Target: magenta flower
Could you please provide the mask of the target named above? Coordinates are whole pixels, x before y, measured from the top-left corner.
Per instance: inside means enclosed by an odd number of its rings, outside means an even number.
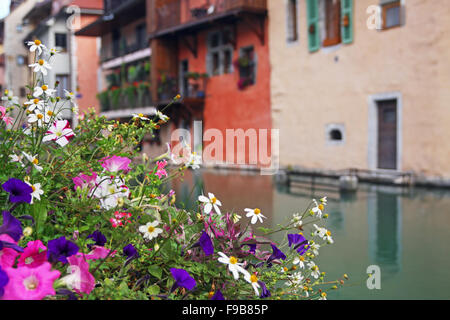
[[[16,269],[14,268],[8,268],[5,270],[9,278],[9,282],[4,288],[4,293],[3,300],[41,300],[47,296],[55,295],[55,291],[53,287],[53,283],[60,276],[60,272],[56,270],[51,270],[52,267],[50,263],[46,262],[36,268],[20,267]]]
[[[129,164],[131,163],[131,159],[124,157],[117,156],[113,155],[115,156],[105,157],[100,160],[101,164],[101,166],[105,169],[110,172],[117,172],[121,170],[126,172],[130,170]]]
[[[104,248],[106,247],[100,246],[95,246],[93,247],[94,249],[88,254],[81,254],[83,256],[88,260],[93,260],[104,259],[109,256],[108,255],[112,257],[115,255],[116,251],[115,251],[110,254],[109,254],[111,250]],[[80,254],[79,254],[76,256],[80,256]]]
[[[3,269],[11,267],[14,265],[16,258],[19,254],[15,249],[9,248],[3,246],[3,242],[11,243],[15,244],[15,241],[9,236],[5,234],[1,234],[3,235],[0,235],[0,265]]]
[[[8,125],[14,124],[13,123],[14,119],[10,117],[6,116],[6,108],[2,106],[0,106],[0,120],[2,120]]]
[[[47,247],[39,240],[35,240],[37,241],[32,241],[28,242],[27,246],[24,251],[20,256],[18,262],[18,267],[25,267],[34,268],[38,267],[47,262]]]
[[[71,275],[67,276],[71,279],[69,286],[73,289],[78,293],[83,293],[90,294],[95,287],[95,279],[93,275],[89,271],[89,265],[87,261],[81,255],[78,255],[67,258],[70,265],[70,269]]]
[[[89,190],[95,187],[95,183],[97,179],[98,175],[94,172],[93,171],[91,176],[85,174],[81,174],[78,176],[72,179],[75,185],[74,189],[80,188],[83,189],[88,188]]]
[[[69,142],[69,140],[75,135],[70,127],[69,121],[65,120],[59,120],[55,122],[54,122],[50,128],[48,130],[46,134],[42,140],[43,142],[54,141],[62,147],[66,146]]]
[[[168,175],[167,170],[166,172],[165,168],[167,165],[167,161],[165,160],[161,161],[157,161],[157,170],[155,174],[156,175],[161,179],[164,175],[165,176],[167,177]]]

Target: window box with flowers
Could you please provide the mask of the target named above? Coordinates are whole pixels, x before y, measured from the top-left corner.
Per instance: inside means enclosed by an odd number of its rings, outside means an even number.
[[[176,77],[172,75],[164,73],[161,73],[158,79],[158,96],[159,100],[164,101],[169,100],[176,96],[178,93],[178,89]]]
[[[210,76],[206,73],[190,72],[185,73],[185,77],[188,81],[188,88],[187,97],[196,98],[205,98],[206,94],[206,86],[207,80]]]
[[[256,62],[253,45],[249,47],[245,47],[240,49],[240,56],[234,63],[235,67],[239,72],[239,79],[237,85],[239,90],[243,90],[247,87],[255,84],[256,76],[255,78],[256,72]]]

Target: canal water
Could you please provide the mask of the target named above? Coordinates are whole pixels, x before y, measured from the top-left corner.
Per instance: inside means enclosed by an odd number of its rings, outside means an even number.
[[[335,243],[322,249],[317,261],[321,271],[325,271],[329,280],[336,279],[347,273],[350,278],[344,288],[329,294],[329,299],[450,299],[450,192],[445,190],[436,190],[401,188],[376,185],[361,184],[356,193],[348,194],[342,193],[336,188],[330,187],[325,180],[315,180],[313,184],[307,181],[289,188],[275,182],[273,177],[256,174],[231,171],[204,171],[188,171],[182,181],[172,182],[169,187],[176,191],[178,204],[187,208],[197,207],[196,201],[199,194],[211,192],[222,202],[223,211],[233,211],[245,217],[244,209],[258,207],[267,218],[263,226],[275,228],[277,224],[283,224],[291,218],[294,213],[303,211],[313,198],[319,199],[323,196],[328,196],[328,205],[326,211],[329,215],[327,226],[332,232]],[[381,289],[369,290],[367,286],[367,268],[372,265],[380,266],[381,273]]]

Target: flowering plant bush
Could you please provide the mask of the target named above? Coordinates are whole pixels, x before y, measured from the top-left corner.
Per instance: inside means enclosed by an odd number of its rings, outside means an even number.
[[[258,208],[245,210],[247,222],[237,213],[221,213],[222,203],[211,193],[199,196],[199,210],[189,211],[176,207],[174,191],[164,192],[164,182],[181,176],[185,170],[198,170],[201,158],[186,146],[181,146],[182,156],[169,146],[168,152],[155,159],[150,159],[133,148],[145,136],[170,119],[159,111],[153,119],[137,113],[128,123],[108,121],[92,112],[82,115],[75,129],[61,116],[64,109],[78,110],[72,95],[68,90],[65,97],[55,97],[55,90],[44,83],[44,70],[35,65],[51,67],[52,54],[38,40],[30,43],[31,51],[37,51],[34,67],[36,80],[25,104],[21,105],[11,92],[5,92],[3,99],[8,107],[0,107],[0,155],[3,164],[0,170],[0,201],[2,208],[0,231],[0,299],[238,299],[269,298],[298,299],[302,298],[325,299],[327,290],[340,285],[340,281],[324,283],[324,275],[314,262],[320,247],[333,242],[330,231],[321,226],[326,199],[314,200],[303,214],[297,214],[285,225],[276,230],[256,228],[266,218]],[[288,233],[283,242],[276,244],[267,237],[276,232]]]

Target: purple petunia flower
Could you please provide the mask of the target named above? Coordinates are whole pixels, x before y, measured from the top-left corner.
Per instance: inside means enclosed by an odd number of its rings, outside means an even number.
[[[295,248],[299,254],[302,255],[308,250],[305,246],[309,243],[308,242],[303,235],[297,234],[288,234],[288,239],[289,247],[294,246],[294,250]]]
[[[96,246],[103,246],[106,244],[107,240],[105,236],[98,230],[97,230],[87,237],[87,239],[91,239],[95,242],[94,245]],[[88,246],[91,250],[92,244],[89,244]]]
[[[72,256],[79,252],[79,248],[76,244],[72,242],[67,240],[63,235],[62,237],[48,241],[47,256],[49,260],[56,260],[64,263],[68,263],[67,258]]]
[[[196,285],[196,281],[192,278],[186,270],[182,269],[171,268],[170,270],[175,281],[174,285],[172,287],[171,292],[172,292],[179,287],[182,287],[188,290],[192,290]]]
[[[33,190],[31,186],[20,180],[19,179],[11,178],[2,185],[3,189],[10,194],[9,200],[13,203],[31,203]]]
[[[19,241],[23,233],[22,231],[21,222],[16,218],[9,212],[8,211],[4,211],[2,212],[3,218],[3,223],[0,227],[0,234],[6,234],[16,241],[17,242]]]
[[[9,280],[9,278],[6,272],[2,270],[1,265],[0,267],[0,299],[4,294],[4,287],[8,284]]]
[[[218,291],[211,297],[211,300],[225,300],[225,299],[221,291],[220,290],[216,290]]]
[[[134,258],[138,258],[139,256],[139,255],[136,249],[132,244],[129,244],[123,248],[123,254],[129,259]]]
[[[270,292],[267,288],[265,283],[261,281],[258,281],[258,283],[260,286],[262,290],[261,295],[260,293],[260,298],[264,298],[271,297],[271,293]]]
[[[211,239],[205,231],[203,231],[201,236],[198,242],[193,245],[192,247],[196,247],[200,246],[204,252],[206,256],[209,256],[213,254],[214,253],[214,249],[213,244]]]
[[[279,249],[273,244],[271,244],[271,245],[273,252],[271,256],[269,258],[267,262],[269,263],[274,260],[279,259],[285,260],[286,259],[286,255]]]

